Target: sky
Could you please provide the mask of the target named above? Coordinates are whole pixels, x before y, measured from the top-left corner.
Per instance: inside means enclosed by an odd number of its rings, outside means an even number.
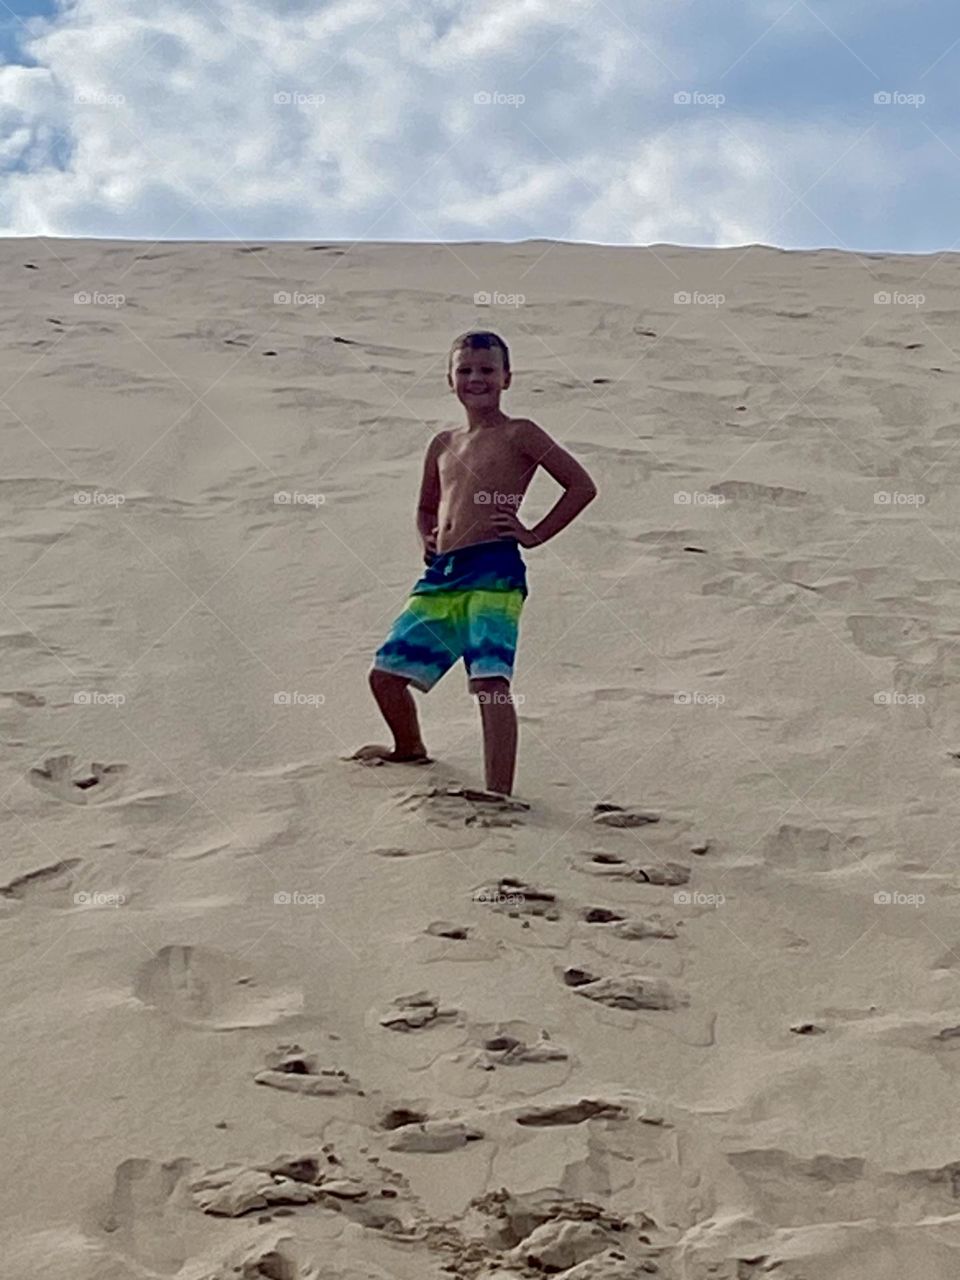
[[[833,247],[863,251],[932,252],[960,246],[960,6],[953,0],[538,0],[125,0],[0,0],[0,235],[257,241],[283,239],[441,241],[551,239],[626,244],[676,243],[715,246],[761,242],[789,248]]]

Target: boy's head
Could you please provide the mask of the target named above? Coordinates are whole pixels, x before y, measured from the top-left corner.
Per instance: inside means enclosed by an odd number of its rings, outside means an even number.
[[[489,331],[470,331],[459,336],[452,344],[448,364],[448,384],[456,393],[459,400],[467,407],[495,406],[499,404],[500,394],[509,387],[511,379],[509,351],[507,345],[499,335]]]

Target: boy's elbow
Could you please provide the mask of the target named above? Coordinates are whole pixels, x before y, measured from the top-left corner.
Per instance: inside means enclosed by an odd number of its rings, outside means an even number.
[[[582,487],[582,493],[585,505],[593,501],[598,495],[598,489],[592,480],[588,480]]]

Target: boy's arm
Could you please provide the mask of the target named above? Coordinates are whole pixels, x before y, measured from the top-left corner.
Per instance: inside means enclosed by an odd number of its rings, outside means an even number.
[[[530,530],[523,526],[514,512],[498,512],[493,515],[502,536],[515,537],[525,547],[541,545],[564,529],[597,496],[597,488],[588,473],[575,458],[538,425],[528,421],[522,428],[521,447],[535,467],[540,465],[566,490],[542,520]]]
[[[423,545],[425,556],[436,554],[437,518],[440,495],[440,483],[438,459],[446,443],[447,433],[441,432],[431,440],[425,456],[416,516],[417,529]]]

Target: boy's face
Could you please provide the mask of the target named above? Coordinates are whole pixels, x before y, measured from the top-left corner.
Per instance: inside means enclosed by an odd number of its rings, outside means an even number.
[[[501,393],[510,386],[511,374],[503,368],[503,351],[498,347],[476,348],[462,345],[453,352],[448,382],[462,404],[466,407],[494,407],[498,405]]]

